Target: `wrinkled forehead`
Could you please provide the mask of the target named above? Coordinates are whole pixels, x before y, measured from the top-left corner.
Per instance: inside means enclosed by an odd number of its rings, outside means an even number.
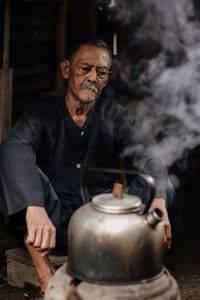
[[[86,62],[92,65],[99,66],[103,66],[108,68],[109,70],[111,66],[111,60],[108,52],[106,49],[95,46],[89,45],[82,45],[75,54],[72,61],[72,66],[75,66],[80,63],[85,62]]]

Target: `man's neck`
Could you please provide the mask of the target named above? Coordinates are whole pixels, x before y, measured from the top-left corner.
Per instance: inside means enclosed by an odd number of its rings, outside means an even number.
[[[66,105],[71,116],[77,126],[81,127],[84,123],[90,110],[91,110],[94,104],[94,102],[88,103],[84,103],[82,102],[69,97],[69,96],[68,92],[65,98]]]

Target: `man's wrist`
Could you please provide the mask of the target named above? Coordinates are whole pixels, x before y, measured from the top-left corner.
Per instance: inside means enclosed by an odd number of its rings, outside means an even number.
[[[157,201],[166,203],[165,202],[167,201],[165,199],[160,197],[155,197],[157,198],[154,198],[152,202]]]
[[[27,205],[26,211],[32,211],[40,209],[40,210],[44,210],[44,207],[43,206],[35,205],[29,205],[28,207]]]

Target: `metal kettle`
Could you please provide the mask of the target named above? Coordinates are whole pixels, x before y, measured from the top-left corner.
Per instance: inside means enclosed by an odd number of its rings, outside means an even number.
[[[146,280],[150,280],[163,273],[163,251],[164,229],[161,222],[162,218],[162,212],[158,209],[149,212],[149,208],[154,197],[154,182],[152,177],[147,175],[132,171],[109,169],[90,169],[85,175],[81,184],[81,192],[83,200],[86,204],[79,208],[72,216],[69,224],[68,233],[68,272],[75,277],[85,281],[103,284],[126,284],[137,281]],[[140,199],[135,196],[124,194],[122,199],[118,199],[112,193],[97,195],[89,203],[89,196],[85,181],[90,172],[101,172],[118,174],[122,173],[140,176],[149,184],[149,200],[144,208]]]

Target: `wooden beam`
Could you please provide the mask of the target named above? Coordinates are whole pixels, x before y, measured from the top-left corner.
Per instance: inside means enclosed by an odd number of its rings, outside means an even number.
[[[62,0],[60,6],[60,8],[58,16],[58,25],[57,44],[57,62],[56,81],[56,89],[64,89],[65,87],[65,80],[62,75],[60,69],[60,61],[66,57],[66,45],[67,25],[67,14],[68,0]]]
[[[2,69],[0,69],[0,143],[11,128],[12,102],[12,84],[13,74],[12,69],[9,69],[9,52],[10,30],[10,2],[9,0],[5,0],[5,5],[4,26],[4,41],[3,58],[3,62]]]

